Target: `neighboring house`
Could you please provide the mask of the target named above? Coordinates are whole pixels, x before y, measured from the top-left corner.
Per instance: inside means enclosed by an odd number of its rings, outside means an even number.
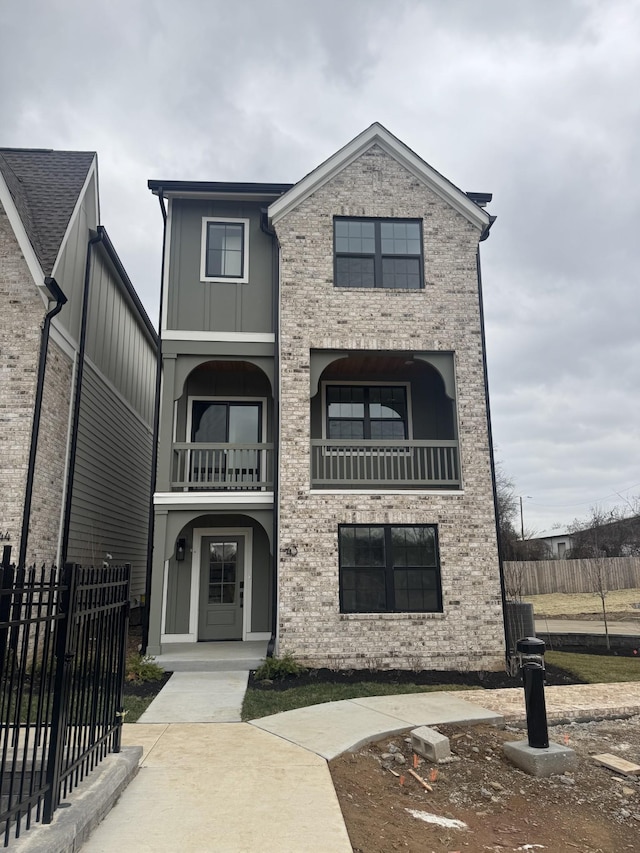
[[[478,259],[478,242],[486,237],[493,219],[483,208],[490,195],[463,193],[379,124],[374,124],[295,185],[150,180],[166,214],[162,312],[163,379],[148,652],[168,652],[172,643],[273,638],[276,651],[312,665],[336,668],[497,669],[504,665],[505,647],[494,507]]]
[[[572,546],[572,536],[568,533],[555,533],[543,534],[528,542],[535,543],[539,542],[544,548],[544,553],[541,559],[564,559],[568,556]]]
[[[25,493],[32,478],[32,497],[25,563],[50,564],[63,558],[86,565],[131,562],[133,567],[132,595],[138,600],[144,595],[151,477],[152,437],[157,336],[104,229],[100,226],[96,153],[2,148],[0,152],[0,467],[0,529],[13,548],[12,559],[18,561]],[[40,332],[60,290],[67,301],[50,321],[49,336]],[[41,415],[37,453],[31,462],[32,427],[38,407]],[[47,356],[41,406],[37,404],[39,358]]]

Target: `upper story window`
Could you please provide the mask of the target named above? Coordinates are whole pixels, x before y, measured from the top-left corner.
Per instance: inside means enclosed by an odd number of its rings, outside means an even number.
[[[249,219],[231,219],[204,217],[202,221],[201,281],[247,283],[248,279],[248,241]]]
[[[407,388],[403,386],[368,386],[328,384],[326,388],[326,434],[328,439],[405,440],[408,436]]]
[[[418,289],[423,286],[422,220],[336,218],[334,223],[335,283],[336,287]]]

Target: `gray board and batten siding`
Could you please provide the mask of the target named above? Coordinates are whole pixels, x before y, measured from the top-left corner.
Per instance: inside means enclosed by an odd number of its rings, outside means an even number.
[[[156,364],[156,341],[147,317],[143,317],[102,243],[95,243],[92,250],[86,345],[70,523],[69,560],[87,565],[99,565],[111,555],[111,564],[132,563],[131,597],[138,600],[145,588],[149,502],[153,432],[154,387]]]
[[[229,529],[251,527],[253,535],[251,632],[271,632],[272,585],[271,556],[268,536],[261,524],[245,515],[233,515],[221,512],[215,514],[203,516],[189,523],[178,535],[185,538],[186,553],[190,555],[193,544],[193,531],[194,527]],[[169,559],[167,573],[166,615],[165,634],[183,634],[189,631],[190,596],[191,592],[191,560],[176,561],[174,553]]]
[[[197,200],[173,198],[171,202],[171,232],[169,258],[169,280],[178,284],[168,289],[166,296],[167,307],[166,327],[174,330],[273,333],[273,315],[274,293],[273,273],[276,248],[274,239],[261,229],[261,209],[267,202]],[[206,217],[249,220],[249,283],[201,281],[201,255],[202,221]]]

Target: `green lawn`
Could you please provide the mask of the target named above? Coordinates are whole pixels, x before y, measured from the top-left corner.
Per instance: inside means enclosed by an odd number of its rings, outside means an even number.
[[[457,685],[422,685],[410,683],[404,684],[384,684],[364,681],[356,684],[337,684],[325,683],[295,687],[280,691],[258,690],[249,688],[246,693],[242,708],[242,720],[250,720],[297,708],[334,701],[363,697],[407,693],[431,692],[443,690],[452,691],[470,689]]]
[[[472,689],[446,683],[446,673],[443,673],[443,683],[439,685],[399,684],[383,684],[366,681],[354,684],[338,684],[324,683],[294,687],[280,691],[248,689],[242,707],[242,720],[250,720],[293,709],[328,702],[369,696],[440,691],[454,691]],[[640,681],[640,659],[636,658],[553,652],[548,652],[544,655],[547,663],[566,670],[584,681],[591,683],[605,683],[629,681]],[[519,686],[519,682],[514,679],[514,686]]]
[[[636,657],[624,657],[556,652],[549,651],[545,653],[545,662],[566,670],[576,676],[589,683],[608,683],[630,681],[640,681],[640,659]]]
[[[156,696],[151,696],[141,697],[133,695],[126,695],[123,700],[123,704],[126,715],[124,718],[124,723],[132,723],[137,722],[139,718]]]

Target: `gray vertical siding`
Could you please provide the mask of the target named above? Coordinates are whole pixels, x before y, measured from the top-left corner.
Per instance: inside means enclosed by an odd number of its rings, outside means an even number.
[[[97,225],[95,218],[95,181],[88,188],[64,247],[54,268],[53,275],[67,297],[68,303],[55,321],[63,326],[75,341],[79,339],[87,249],[90,229],[95,229]]]
[[[260,202],[202,201],[173,199],[171,203],[171,217],[172,221],[169,268],[171,286],[167,294],[167,328],[180,330],[271,333],[273,329],[273,239],[260,230]],[[249,282],[244,284],[207,282],[200,281],[202,218],[209,216],[249,219]]]
[[[119,283],[108,259],[99,244],[93,254],[87,328],[86,355],[143,419],[149,425],[153,424],[154,386],[156,364],[154,347],[147,330],[141,323],[129,296]]]
[[[132,562],[132,597],[144,593],[147,544],[148,500],[150,487],[152,431],[88,363],[85,367],[78,436],[76,467],[74,481],[68,559],[88,565],[101,565],[107,554],[112,554],[112,564]]]

